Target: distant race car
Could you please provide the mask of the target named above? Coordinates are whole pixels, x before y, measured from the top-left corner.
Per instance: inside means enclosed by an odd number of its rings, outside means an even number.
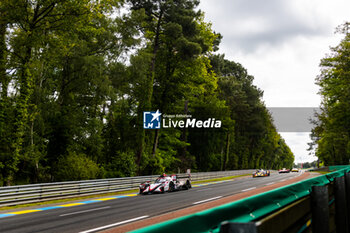
[[[142,194],[160,193],[176,191],[177,190],[186,190],[192,188],[191,184],[190,175],[179,177],[176,175],[166,176],[168,175],[164,174],[160,176],[153,182],[149,181],[144,182],[139,185],[139,193]]]
[[[290,170],[285,168],[281,169],[277,172],[282,173],[290,173]]]
[[[295,172],[299,172],[299,169],[298,168],[294,168],[290,171]]]
[[[259,169],[252,173],[253,178],[256,177],[261,177],[270,176],[270,171],[268,170]]]

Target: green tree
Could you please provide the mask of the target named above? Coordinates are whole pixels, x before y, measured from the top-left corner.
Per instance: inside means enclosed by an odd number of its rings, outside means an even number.
[[[203,54],[212,49],[215,36],[207,25],[202,22],[201,12],[195,9],[200,2],[191,0],[169,1],[153,0],[155,1],[143,1],[131,0],[132,10],[144,13],[144,19],[141,24],[141,28],[145,42],[147,46],[145,52],[149,54],[149,67],[143,75],[145,76],[143,90],[144,94],[143,98],[139,103],[138,110],[139,122],[142,122],[142,112],[146,110],[151,110],[152,107],[156,107],[162,111],[167,111],[166,107],[171,103],[171,100],[177,97],[176,93],[169,93],[177,86],[178,82],[185,81],[180,79],[177,82],[176,78],[179,67],[191,65],[191,60],[194,61],[198,55]],[[139,167],[145,148],[145,131],[140,123],[139,127],[137,159]],[[154,157],[158,148],[160,133],[156,129],[154,136],[151,153]],[[152,105],[153,99],[157,102]]]
[[[9,185],[19,167],[28,167],[27,161],[33,161],[33,166],[38,174],[39,162],[45,155],[47,143],[51,138],[46,135],[49,128],[47,115],[60,115],[51,113],[46,115],[46,108],[54,107],[52,99],[62,96],[58,84],[62,84],[62,88],[68,85],[64,80],[57,80],[62,69],[68,67],[59,62],[78,61],[77,57],[81,57],[85,51],[85,61],[99,64],[102,56],[91,58],[95,54],[113,52],[116,57],[119,53],[114,53],[116,47],[121,48],[112,30],[109,34],[107,30],[114,29],[116,25],[104,15],[111,11],[113,6],[119,6],[117,1],[104,1],[100,2],[86,1],[9,1],[1,2],[1,11],[7,14],[1,14],[1,28],[5,27],[5,37],[7,29],[12,31],[7,37],[8,42],[7,46],[9,49],[1,50],[1,55],[7,54],[7,61],[1,60],[1,66],[7,65],[8,74],[1,77],[1,103],[4,107],[0,117],[2,122],[7,122],[9,126],[0,129],[1,134],[5,136],[1,143],[1,148],[5,148],[1,159],[6,166],[1,172]],[[94,101],[85,104],[91,104],[91,109],[95,109],[95,116],[98,111],[98,99],[104,91],[97,78],[90,89],[96,88]],[[8,83],[16,89],[10,92],[12,104],[8,104]],[[90,71],[102,70],[92,66],[87,74],[94,74]],[[92,123],[96,127],[102,128],[98,124]],[[96,153],[102,149],[93,149]],[[46,123],[37,127],[36,124]],[[85,67],[77,63],[80,68]],[[85,91],[84,96],[89,95]],[[57,108],[51,109],[57,112]],[[90,143],[90,147],[96,144]],[[57,100],[62,101],[63,97]],[[70,77],[75,76],[70,73]]]
[[[294,156],[288,147],[277,132],[270,114],[261,100],[263,92],[252,84],[254,77],[248,74],[247,70],[238,63],[226,60],[223,55],[212,55],[210,58],[212,66],[212,70],[219,75],[218,83],[219,91],[219,98],[224,100],[229,109],[230,120],[234,121],[234,126],[227,133],[226,140],[229,135],[231,139],[226,151],[228,164],[228,169],[249,168],[263,167],[268,168],[277,168],[283,164],[289,164],[294,161]]]
[[[321,113],[316,114],[317,118],[314,122],[316,126],[313,130],[312,135],[314,142],[313,146],[317,145],[316,152],[316,156],[327,165],[344,164],[349,164],[350,154],[350,96],[350,84],[349,80],[350,68],[349,54],[350,56],[350,42],[349,23],[346,23],[337,29],[337,32],[345,34],[339,45],[331,49],[332,53],[325,58],[321,60],[321,74],[317,77],[316,82],[320,87],[320,93],[322,98],[321,107]]]

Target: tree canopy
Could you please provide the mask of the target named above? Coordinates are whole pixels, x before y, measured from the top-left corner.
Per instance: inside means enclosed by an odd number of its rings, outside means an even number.
[[[321,107],[321,112],[316,114],[317,118],[314,122],[315,126],[312,132],[313,143],[310,144],[316,151],[315,155],[326,165],[349,164],[350,160],[350,59],[350,38],[349,23],[346,23],[337,28],[337,32],[345,35],[338,46],[331,48],[331,54],[327,55],[320,63],[321,71],[320,75],[317,77],[316,82],[320,87],[320,94],[322,98]]]
[[[131,0],[74,1],[56,0],[43,1],[5,0],[0,3],[0,185],[129,176],[181,171],[190,168],[194,171],[207,171],[252,168],[261,167],[271,169],[292,166],[294,159],[292,152],[277,132],[270,114],[262,100],[263,91],[252,84],[254,79],[241,64],[224,59],[224,55],[215,53],[222,37],[211,29],[211,24],[204,21],[204,13],[198,10],[199,0],[149,0],[145,1]],[[221,119],[221,128],[163,128],[155,130],[143,129],[143,112],[158,110],[163,113],[190,115],[195,118],[205,120],[209,118]]]

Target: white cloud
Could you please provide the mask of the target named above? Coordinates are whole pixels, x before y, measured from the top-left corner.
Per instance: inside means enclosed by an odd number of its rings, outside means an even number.
[[[268,107],[315,107],[319,105],[320,99],[317,93],[319,88],[315,84],[315,79],[319,72],[319,64],[320,60],[329,50],[328,41],[321,38],[308,39],[301,36],[290,40],[278,47],[268,46],[262,47],[254,52],[249,54],[239,53],[231,57],[229,54],[225,57],[239,62],[249,70],[247,71],[255,77],[255,84],[264,91],[264,95],[263,99]],[[311,56],[307,54],[312,54]]]
[[[329,29],[332,29],[332,25],[329,22],[326,17],[318,17],[317,20],[309,14],[300,14],[299,5],[295,6],[286,1],[274,0],[234,0],[236,1],[225,0],[211,1],[207,0],[201,2],[201,7],[204,11],[208,20],[213,22],[215,30],[223,33],[224,37],[223,43],[230,46],[233,51],[242,51],[245,53],[253,52],[261,46],[268,45],[276,46],[281,44],[285,41],[299,35],[307,35],[312,36],[326,34]]]
[[[319,62],[330,51],[328,47],[338,45],[342,35],[334,35],[335,28],[346,21],[350,21],[350,0],[310,0],[306,1],[302,0],[287,1],[273,0],[215,0],[201,0],[200,9],[204,11],[206,20],[212,22],[214,31],[222,33],[223,37],[219,53],[224,53],[226,58],[242,64],[255,79],[254,84],[264,91],[263,100],[268,107],[319,107],[320,98],[317,94],[319,88],[315,84],[315,79],[319,72]],[[296,156],[296,161],[301,160],[309,161],[310,157],[306,150],[307,144],[310,140],[308,136],[290,133],[282,135]]]
[[[288,145],[293,145],[293,148],[291,148],[294,154],[295,158],[295,163],[299,163],[312,162],[318,159],[317,158],[317,157],[312,154],[310,156],[310,152],[306,150],[310,147],[307,144],[307,142],[310,142],[309,133],[280,133],[281,135],[285,140]]]

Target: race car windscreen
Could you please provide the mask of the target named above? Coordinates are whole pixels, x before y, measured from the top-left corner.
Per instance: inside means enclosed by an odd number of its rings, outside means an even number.
[[[167,180],[163,178],[159,178],[157,179],[156,179],[155,183],[162,183],[166,181]]]

